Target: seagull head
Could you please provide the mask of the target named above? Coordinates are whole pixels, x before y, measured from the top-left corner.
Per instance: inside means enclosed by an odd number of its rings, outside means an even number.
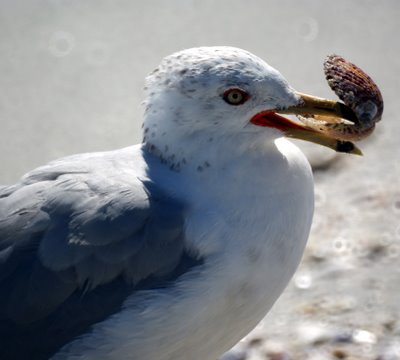
[[[195,142],[207,147],[206,141],[212,139],[223,141],[231,139],[237,144],[250,144],[261,141],[271,142],[282,136],[301,139],[329,147],[335,150],[349,153],[358,151],[351,142],[343,143],[309,128],[305,125],[286,118],[282,114],[306,115],[323,114],[343,118],[341,103],[303,94],[294,90],[280,73],[260,58],[244,50],[232,47],[219,46],[193,48],[178,52],[164,58],[159,66],[148,76],[146,84],[147,97],[145,103],[144,140],[154,151],[167,152],[171,143],[181,144],[182,149],[174,149],[179,153]]]

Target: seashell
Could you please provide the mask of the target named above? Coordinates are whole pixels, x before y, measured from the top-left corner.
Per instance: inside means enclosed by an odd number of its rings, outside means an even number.
[[[328,55],[324,62],[324,70],[329,86],[344,103],[343,108],[347,113],[346,119],[342,119],[324,115],[298,116],[299,120],[312,129],[339,140],[346,141],[355,141],[363,139],[372,133],[377,122],[381,119],[384,107],[381,92],[373,80],[363,71],[355,65],[349,62],[342,57],[337,55]]]
[[[324,62],[324,71],[329,85],[336,94],[355,114],[358,121],[353,126],[352,131],[356,131],[361,134],[363,133],[368,134],[372,131],[376,123],[381,119],[384,107],[382,95],[378,87],[375,83],[365,72],[355,65],[338,55],[328,55]],[[341,128],[346,129],[345,125]]]

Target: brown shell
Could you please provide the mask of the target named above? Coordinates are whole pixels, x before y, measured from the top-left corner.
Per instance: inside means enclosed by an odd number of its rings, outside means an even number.
[[[375,123],[381,119],[384,107],[383,100],[380,90],[372,79],[363,71],[360,68],[344,59],[343,57],[334,54],[327,56],[324,62],[324,71],[329,85],[339,98],[348,106],[352,109],[359,121],[355,126],[361,131],[365,131],[374,127]]]

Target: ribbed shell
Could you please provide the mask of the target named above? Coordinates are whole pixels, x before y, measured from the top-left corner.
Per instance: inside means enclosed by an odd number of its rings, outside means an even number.
[[[361,69],[352,63],[337,55],[333,54],[328,56],[325,60],[324,65],[324,71],[328,82],[331,88],[342,101],[353,110],[361,124],[355,124],[365,129],[371,127],[381,119],[384,107],[382,95],[378,87],[372,79]]]

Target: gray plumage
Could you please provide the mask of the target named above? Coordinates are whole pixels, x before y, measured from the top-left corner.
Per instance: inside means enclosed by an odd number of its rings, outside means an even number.
[[[185,252],[183,234],[183,215],[185,208],[183,204],[167,196],[135,162],[136,148],[132,147],[113,152],[72,156],[52,163],[29,173],[16,185],[0,188],[0,359],[46,359],[62,346],[87,330],[91,325],[108,317],[119,309],[128,295],[138,290],[163,286],[197,262]],[[152,155],[143,154],[151,169]]]

